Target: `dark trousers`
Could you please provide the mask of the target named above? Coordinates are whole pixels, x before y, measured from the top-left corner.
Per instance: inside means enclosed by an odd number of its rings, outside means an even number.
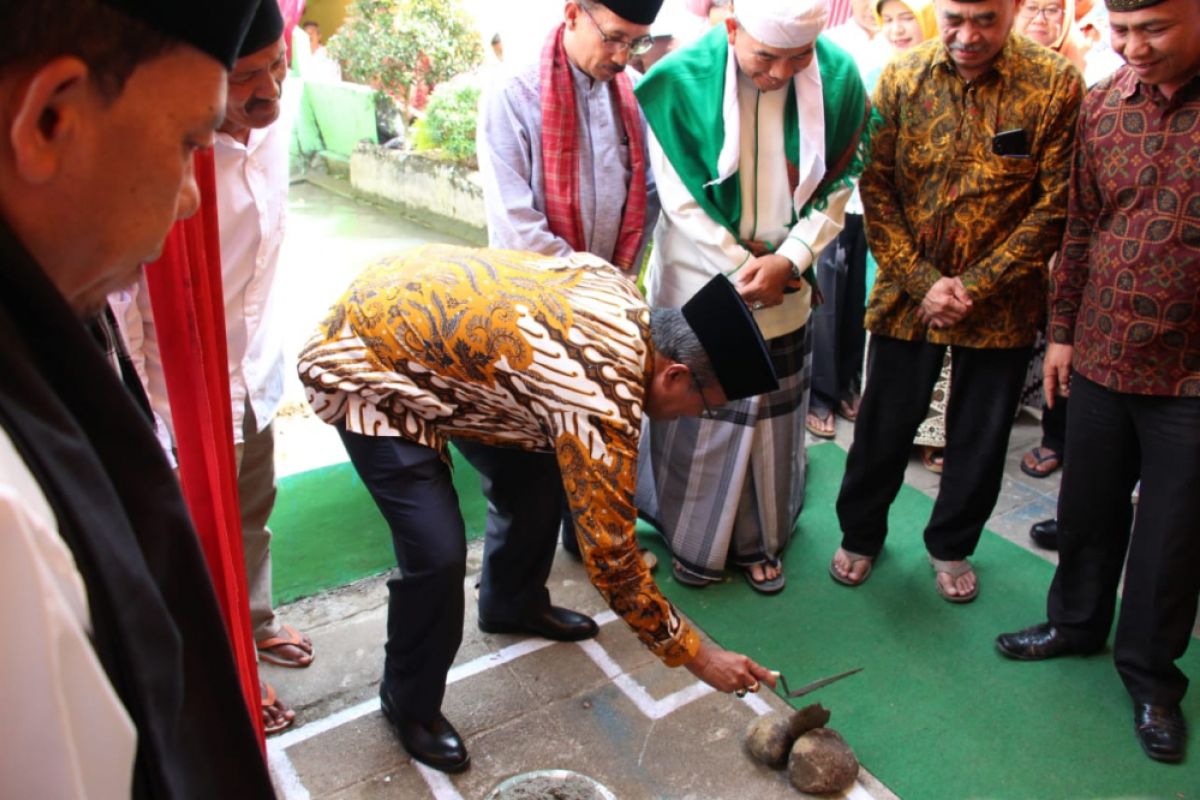
[[[1053,409],[1043,405],[1041,424],[1042,435],[1041,446],[1062,455],[1065,448],[1067,411],[1069,400],[1065,397],[1057,397]]]
[[[461,641],[465,608],[464,589],[466,550],[464,525],[449,469],[433,449],[396,437],[366,436],[338,429],[350,459],[389,525],[399,574],[388,581],[389,598],[385,668],[381,690],[389,694],[393,708],[405,719],[427,722],[439,713],[444,695],[447,675]],[[465,442],[455,443],[481,475],[489,506],[479,604],[480,616],[496,622],[511,622],[549,602],[545,584],[553,559],[562,492],[557,464],[552,456]]]
[[[1115,393],[1076,374],[1071,379],[1071,410],[1067,423],[1066,454],[1059,501],[1059,564],[1048,596],[1048,619],[1080,647],[1099,647],[1106,640],[1114,615],[1117,586],[1128,553],[1125,589],[1114,644],[1114,661],[1134,701],[1164,704],[1179,703],[1189,681],[1173,663],[1184,654],[1190,639],[1200,593],[1200,398],[1160,397]],[[1142,482],[1135,523],[1129,497],[1139,476]]]
[[[958,346],[951,348],[951,377],[950,398],[946,414],[946,442],[943,471],[938,495],[924,535],[928,553],[941,560],[960,560],[972,554],[1000,491],[1007,444],[1030,354],[1031,348],[979,349]],[[926,415],[932,391],[940,373],[945,346],[872,335],[870,342],[866,383],[837,505],[845,550],[873,557],[880,552],[887,534],[887,513],[901,486],[917,428]]]
[[[862,215],[846,214],[843,232],[821,253],[816,266],[817,279],[825,302],[814,309],[809,323],[812,340],[812,368],[810,406],[820,409],[833,409],[841,399],[857,389],[865,342],[864,326],[867,247]]]

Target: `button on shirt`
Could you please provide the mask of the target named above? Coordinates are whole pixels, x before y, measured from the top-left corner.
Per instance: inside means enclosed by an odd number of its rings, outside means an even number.
[[[1119,393],[1200,398],[1200,76],[1195,76],[1168,100],[1156,87],[1141,84],[1132,70],[1124,68],[1088,93],[1080,117],[1076,163],[1072,175],[1067,228],[1059,261],[1052,275],[1050,340],[1075,346],[1073,366],[1083,377]]]
[[[1065,218],[1071,150],[1082,89],[1078,73],[1065,58],[1019,35],[1010,37],[988,72],[968,83],[957,72],[942,42],[933,39],[903,54],[885,68],[873,98],[882,123],[873,135],[871,157],[859,184],[866,212],[868,242],[880,266],[869,304],[865,322],[869,331],[898,339],[974,347],[1009,348],[1031,345],[1044,319],[1048,261],[1059,245]],[[972,309],[962,321],[945,329],[927,328],[916,313],[929,288],[943,276],[959,276],[973,300]],[[997,155],[992,148],[997,133],[1024,128],[1029,155]]]
[[[282,333],[273,313],[276,294],[273,290],[284,233],[288,184],[288,126],[277,121],[266,129],[251,130],[246,146],[226,134],[217,134],[215,154],[224,297],[235,442],[241,442],[242,416],[248,398],[260,431],[274,418],[282,397],[284,368],[283,361]]]

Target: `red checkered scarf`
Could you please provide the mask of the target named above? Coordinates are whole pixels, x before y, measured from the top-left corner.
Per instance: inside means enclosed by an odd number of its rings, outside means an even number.
[[[579,213],[579,149],[574,83],[562,40],[565,24],[560,24],[548,37],[542,52],[540,70],[540,94],[542,121],[542,149],[547,221],[552,232],[563,239],[576,251],[586,251],[583,223]],[[644,235],[647,198],[645,157],[640,115],[631,82],[626,74],[620,73],[614,79],[617,108],[628,139],[632,175],[622,216],[621,226],[612,262],[623,270],[631,269]]]

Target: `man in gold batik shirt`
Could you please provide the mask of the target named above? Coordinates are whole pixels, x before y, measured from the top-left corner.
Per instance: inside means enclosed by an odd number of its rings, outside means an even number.
[[[357,278],[300,354],[299,372],[317,415],[337,427],[352,461],[391,528],[402,576],[391,581],[382,707],[411,755],[430,766],[453,773],[470,763],[463,743],[440,710],[447,673],[462,638],[465,545],[462,519],[450,477],[447,446],[451,440],[479,471],[494,514],[519,516],[503,535],[488,527],[479,598],[479,627],[486,632],[524,632],[570,642],[596,635],[596,624],[584,615],[551,605],[546,587],[565,492],[589,576],[610,605],[667,666],[684,666],[723,692],[756,686],[770,674],[750,659],[702,642],[659,591],[637,551],[633,497],[642,419],[704,414],[707,408],[778,386],[764,343],[744,302],[723,276],[681,309],[649,309],[634,285],[611,265],[585,252],[561,258],[509,251],[430,246],[379,262]]]
[[[882,74],[873,101],[880,121],[860,184],[870,247],[880,265],[865,323],[872,335],[863,400],[837,506],[844,539],[830,567],[835,581],[855,587],[865,581],[887,535],[887,512],[900,487],[915,432],[924,417],[947,345],[951,347],[951,374],[943,477],[924,537],[940,596],[957,604],[975,599],[979,586],[969,560],[999,493],[1008,437],[1035,336],[1045,314],[1048,261],[1059,244],[1064,224],[1074,128],[1082,95],[1080,75],[1065,58],[1011,31],[1018,0],[935,0],[940,40],[929,40],[893,60]]]

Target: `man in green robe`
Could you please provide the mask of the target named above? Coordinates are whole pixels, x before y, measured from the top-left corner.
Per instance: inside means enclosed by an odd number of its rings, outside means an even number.
[[[829,15],[826,0],[739,0],[733,16],[689,47],[668,56],[651,69],[635,90],[651,130],[650,156],[663,210],[655,231],[647,287],[651,303],[680,306],[716,273],[728,274],[751,309],[770,348],[781,385],[776,392],[723,406],[711,418],[652,423],[643,439],[638,500],[641,513],[661,529],[673,553],[676,579],[698,586],[720,578],[727,560],[744,570],[752,588],[773,594],[785,585],[779,557],[790,538],[804,498],[804,423],[808,400],[809,348],[806,325],[813,301],[812,268],[817,255],[840,231],[851,178],[860,169],[859,146],[869,106],[854,60],[845,51],[817,36]]]

